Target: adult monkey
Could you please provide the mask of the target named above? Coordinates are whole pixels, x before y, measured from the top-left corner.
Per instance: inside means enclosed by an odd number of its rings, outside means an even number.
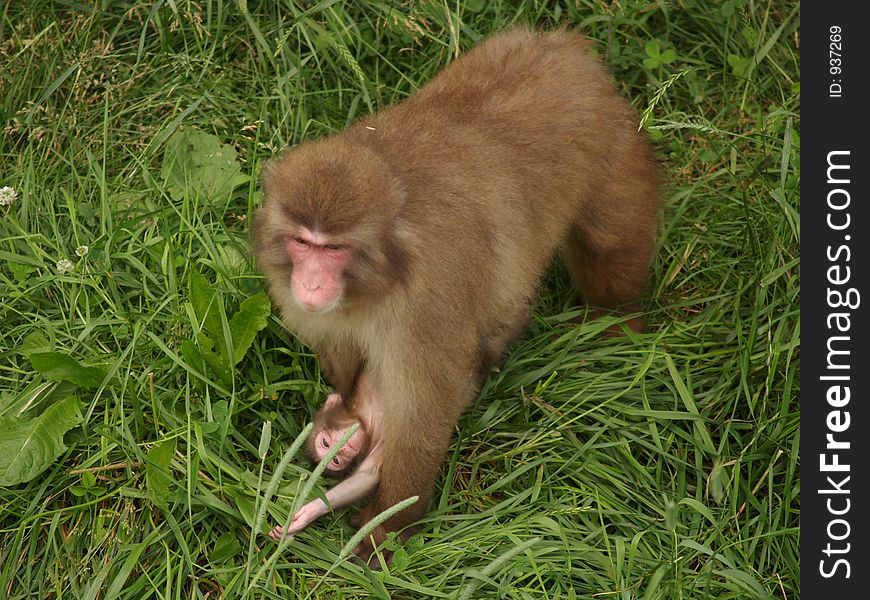
[[[378,526],[356,552],[366,559],[390,531],[401,531],[422,515],[459,416],[475,395],[482,376],[527,324],[530,304],[553,256],[560,253],[573,282],[590,306],[636,310],[642,297],[655,244],[659,200],[656,169],[646,137],[638,132],[636,112],[616,93],[603,66],[588,53],[585,38],[566,30],[544,34],[518,27],[495,36],[460,57],[413,96],[322,140],[304,143],[264,167],[265,200],[254,221],[257,259],[285,324],[316,352],[336,392],[346,399],[353,394],[357,377],[363,371],[383,404],[383,452],[376,492],[360,515],[362,522],[415,494],[421,500]]]

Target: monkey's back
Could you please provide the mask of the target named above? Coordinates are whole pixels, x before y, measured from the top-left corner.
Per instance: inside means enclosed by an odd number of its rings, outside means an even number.
[[[450,276],[469,294],[480,288],[482,301],[503,311],[540,278],[573,226],[581,221],[604,224],[621,221],[619,234],[632,235],[632,226],[625,215],[634,213],[647,229],[658,207],[657,180],[647,138],[637,131],[637,114],[617,93],[606,70],[588,51],[588,43],[581,35],[567,31],[540,33],[518,27],[494,36],[457,59],[410,98],[358,123],[348,133],[389,157],[407,191],[404,210],[410,219],[419,219],[429,240],[419,244],[422,253],[439,252],[442,258],[433,265],[453,264]],[[589,235],[614,235],[613,227],[590,228]],[[617,179],[624,189],[613,192]]]

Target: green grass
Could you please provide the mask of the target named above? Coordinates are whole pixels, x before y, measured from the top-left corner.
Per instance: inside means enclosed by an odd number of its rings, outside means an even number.
[[[18,190],[16,203],[0,209],[0,419],[32,419],[66,397],[78,398],[83,421],[64,436],[65,450],[40,476],[0,490],[0,597],[17,598],[740,598],[799,598],[799,18],[796,2],[570,2],[458,0],[454,2],[246,2],[248,15],[233,1],[57,2],[16,0],[0,9],[0,185]],[[322,519],[283,549],[250,531],[272,475],[328,390],[311,354],[273,316],[226,381],[182,351],[203,322],[190,300],[191,275],[202,272],[213,287],[218,316],[226,326],[242,301],[261,291],[262,281],[248,260],[248,223],[260,199],[256,178],[263,162],[284,146],[335,131],[361,115],[406,97],[464,49],[513,22],[581,24],[646,122],[664,167],[667,203],[652,281],[647,334],[615,339],[602,336],[603,320],[578,324],[566,278],[558,268],[549,276],[531,328],[461,420],[423,528],[388,571],[372,572],[339,556],[353,534],[344,513]],[[205,131],[236,150],[246,182],[217,197],[172,192],[162,171],[165,149],[179,129]],[[97,368],[99,384],[55,383],[32,363],[35,349],[52,351]],[[310,467],[298,457],[287,466],[265,522],[286,514]],[[271,436],[260,442],[265,421],[272,421]],[[62,258],[75,264],[67,273],[56,268]]]

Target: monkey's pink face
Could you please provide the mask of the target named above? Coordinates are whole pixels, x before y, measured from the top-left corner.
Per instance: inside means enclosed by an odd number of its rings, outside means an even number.
[[[338,452],[334,458],[327,464],[326,469],[333,471],[341,471],[347,468],[358,455],[365,440],[365,435],[362,429],[358,429]],[[315,438],[315,454],[318,461],[322,460],[333,446],[339,443],[347,428],[336,431],[325,429],[318,433]]]
[[[323,312],[335,307],[340,300],[343,292],[343,284],[342,275],[344,267],[351,255],[351,247],[334,242],[329,236],[303,228],[295,234],[284,234],[287,251],[293,261],[293,269],[291,277],[291,290],[296,301],[302,308],[314,312]]]

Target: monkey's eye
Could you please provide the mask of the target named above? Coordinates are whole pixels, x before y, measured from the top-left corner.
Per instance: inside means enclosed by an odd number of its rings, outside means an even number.
[[[326,439],[322,439],[322,443],[323,447],[328,449],[330,447],[328,442]]]
[[[293,238],[294,242],[304,246],[308,246],[309,244],[308,240],[300,236],[296,236]]]
[[[335,457],[337,458],[333,458],[332,462],[337,466],[341,466],[341,462],[339,458]]]
[[[338,244],[329,244],[325,245],[325,248],[332,251],[338,251],[343,249],[343,246]]]

